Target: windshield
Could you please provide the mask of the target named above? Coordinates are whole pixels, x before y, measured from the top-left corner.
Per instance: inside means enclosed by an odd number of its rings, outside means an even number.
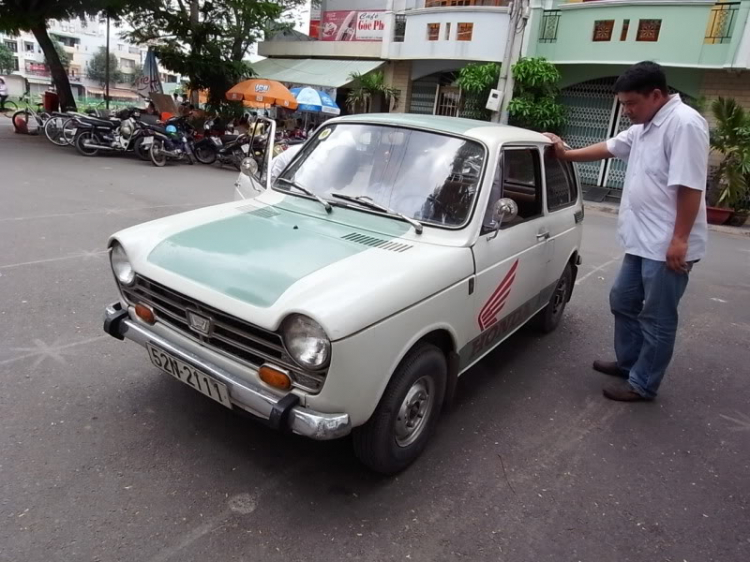
[[[337,194],[368,198],[389,210],[429,224],[451,227],[463,226],[469,219],[478,188],[485,157],[484,147],[477,142],[436,133],[393,127],[364,124],[335,124],[324,128],[305,145],[299,158],[283,172],[274,187],[291,192],[290,181],[327,200],[342,203],[331,196]]]

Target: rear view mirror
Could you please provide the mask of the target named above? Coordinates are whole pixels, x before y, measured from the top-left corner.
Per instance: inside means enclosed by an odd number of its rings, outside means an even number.
[[[511,221],[517,217],[518,211],[518,207],[515,201],[509,198],[502,198],[496,202],[493,211],[493,221],[495,224],[495,229],[492,235],[488,237],[488,241],[494,239],[498,234],[502,226],[503,222]]]

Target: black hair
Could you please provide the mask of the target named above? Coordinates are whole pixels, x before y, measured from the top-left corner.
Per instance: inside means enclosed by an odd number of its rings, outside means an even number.
[[[644,61],[636,64],[627,69],[617,80],[614,85],[614,89],[615,93],[628,92],[635,92],[643,95],[648,94],[655,90],[659,90],[666,95],[669,93],[666,76],[661,66],[655,62],[649,61]]]

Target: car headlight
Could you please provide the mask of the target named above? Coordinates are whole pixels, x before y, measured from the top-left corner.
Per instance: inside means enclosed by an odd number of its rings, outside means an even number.
[[[322,327],[317,322],[305,316],[295,314],[285,320],[282,333],[285,346],[292,359],[305,369],[318,370],[327,366],[330,360],[331,350],[331,343]]]
[[[125,285],[129,285],[132,284],[135,278],[135,273],[123,248],[120,244],[115,242],[111,248],[110,257],[112,269],[119,282]]]

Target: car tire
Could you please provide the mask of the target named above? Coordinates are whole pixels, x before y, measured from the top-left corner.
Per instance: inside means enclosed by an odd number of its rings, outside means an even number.
[[[572,267],[569,262],[565,267],[563,273],[558,281],[547,305],[536,315],[532,321],[534,327],[539,331],[543,333],[549,333],[555,330],[559,326],[567,303],[573,288],[573,276]]]
[[[423,343],[413,349],[403,360],[391,379],[375,411],[366,424],[353,430],[353,441],[355,454],[361,462],[374,471],[387,475],[395,474],[407,468],[424,450],[437,424],[445,395],[448,368],[445,354],[434,345]]]

